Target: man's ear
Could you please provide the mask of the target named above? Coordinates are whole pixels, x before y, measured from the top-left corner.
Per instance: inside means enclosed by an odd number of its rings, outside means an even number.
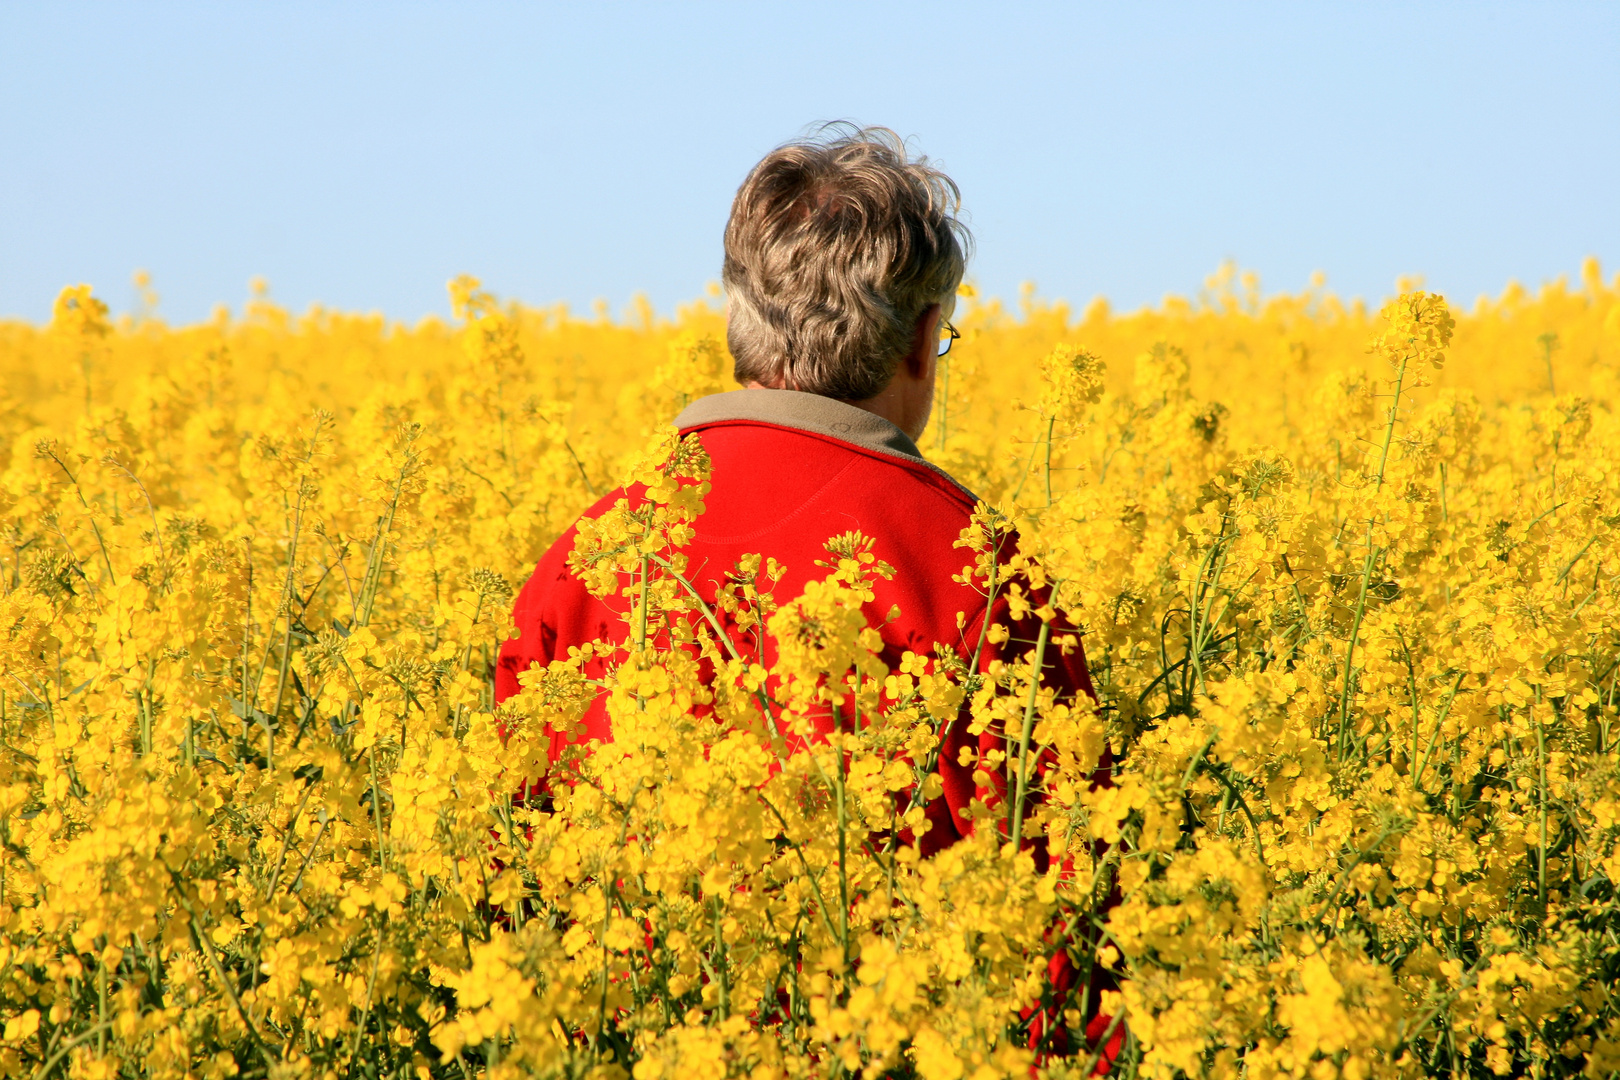
[[[921,379],[927,377],[930,365],[937,357],[938,322],[942,315],[941,306],[936,303],[924,309],[918,319],[914,332],[912,346],[905,358],[905,364],[909,374],[914,378]]]

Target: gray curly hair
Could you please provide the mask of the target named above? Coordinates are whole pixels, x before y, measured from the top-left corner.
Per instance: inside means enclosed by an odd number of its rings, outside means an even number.
[[[971,234],[957,218],[961,198],[956,183],[921,156],[910,158],[903,140],[888,128],[834,124],[807,139],[790,142],[771,152],[755,166],[736,193],[724,238],[723,280],[728,296],[728,338],[736,379],[851,401],[872,398],[886,386],[912,343],[917,320],[930,305],[949,301],[962,279],[971,245]]]

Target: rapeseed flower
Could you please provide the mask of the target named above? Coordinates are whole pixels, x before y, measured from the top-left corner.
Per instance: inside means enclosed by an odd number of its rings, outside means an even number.
[[[778,595],[784,571],[768,550],[706,573],[725,579],[712,606],[701,601],[680,550],[701,522],[709,465],[700,443],[666,427],[686,402],[726,387],[721,315],[708,306],[622,323],[499,302],[471,278],[451,285],[455,320],[407,327],[319,310],[297,317],[259,298],[243,316],[186,327],[111,316],[87,287],[65,289],[48,326],[0,325],[0,1072],[28,1076],[773,1077],[914,1075],[930,1080],[1046,1075],[1247,1076],[1608,1075],[1620,1068],[1618,748],[1620,291],[1591,264],[1580,279],[1458,310],[1434,294],[1407,292],[1377,314],[1316,291],[1261,300],[1256,284],[1225,273],[1206,297],[1130,314],[1025,302],[1017,317],[964,291],[926,450],[984,500],[962,539],[962,583],[1006,597],[1018,625],[982,629],[1004,658],[981,668],[948,643],[885,662],[863,607],[892,570],[859,531],[833,537],[802,595]],[[627,613],[612,635],[521,677],[522,692],[496,706],[491,676],[516,585],[585,507],[611,493],[606,511],[579,524],[570,569]],[[960,751],[978,783],[969,838],[921,858],[946,728],[959,721],[984,738]],[[1060,701],[1040,680],[1041,655],[1085,643],[1099,700]],[[601,699],[616,741],[549,756]],[[1065,960],[1077,978],[1064,996],[1049,977]]]

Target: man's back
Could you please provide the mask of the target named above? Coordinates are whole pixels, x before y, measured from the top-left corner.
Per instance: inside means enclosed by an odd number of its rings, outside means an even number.
[[[743,390],[699,400],[677,418],[676,427],[698,435],[711,459],[710,491],[687,554],[686,576],[709,604],[745,555],[757,554],[776,559],[786,570],[773,592],[779,603],[799,596],[808,582],[828,575],[826,540],[855,530],[874,539],[873,554],[896,569],[892,579],[877,581],[866,610],[868,624],[880,629],[884,662],[896,668],[907,650],[925,657],[944,645],[968,660],[976,653],[987,611],[984,595],[956,579],[975,554],[955,545],[976,503],[973,495],[921,457],[911,440],[890,423],[859,408],[816,395],[777,390]],[[498,700],[517,692],[519,672],[567,655],[568,648],[595,640],[620,641],[626,634],[623,597],[592,597],[566,567],[575,532],[571,529],[552,546],[519,596],[513,615],[520,634],[503,647],[497,681]],[[950,843],[969,829],[961,813],[975,793],[971,767],[959,762],[959,749],[969,741],[963,723],[949,734],[939,763],[946,796],[930,816],[935,823],[923,845],[927,851]],[[1080,649],[1049,651],[1047,679],[1059,692],[1091,691]],[[612,737],[605,708],[599,700],[585,717],[583,738],[604,741]],[[586,516],[598,515],[625,494],[619,490],[602,499]],[[554,761],[566,742],[556,735],[550,752]],[[1005,621],[1005,604],[999,602],[991,621]],[[980,659],[985,665],[1000,652],[992,647]],[[764,665],[773,661],[768,641]]]

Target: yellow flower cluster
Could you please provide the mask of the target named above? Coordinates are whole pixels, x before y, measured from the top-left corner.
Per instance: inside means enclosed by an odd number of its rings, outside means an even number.
[[[743,559],[711,605],[691,586],[681,554],[709,486],[707,456],[666,424],[691,399],[729,387],[721,314],[701,304],[664,323],[643,308],[622,322],[498,303],[469,279],[452,284],[455,320],[406,327],[318,310],[296,317],[264,300],[197,326],[118,320],[84,287],[64,291],[49,326],[0,325],[0,1075],[42,1077],[918,1077],[929,1080],[1089,1076],[1118,1036],[1114,1076],[1608,1076],[1620,1070],[1620,544],[1620,289],[1589,263],[1579,284],[1509,292],[1466,313],[1414,288],[1376,314],[1318,291],[1263,300],[1252,280],[1219,274],[1202,297],[1132,314],[963,300],[924,450],[985,500],[962,540],[963,577],[1043,628],[983,671],[947,647],[886,666],[864,610],[889,537],[837,536],[803,596],[777,595],[774,552]],[[516,586],[583,508],[633,480],[642,483],[581,529],[569,563],[594,592],[626,598],[623,632],[523,675],[523,691],[497,706],[491,677]],[[1009,796],[973,804],[974,836],[926,859],[916,854],[946,724],[1002,737],[971,764]],[[1037,674],[1079,625],[1100,700],[1057,700]],[[548,747],[600,697],[617,739],[548,765]],[[1055,1001],[1048,970],[1065,952],[1079,979],[1073,997]],[[1019,530],[1016,556],[989,554],[1007,528]],[[1111,751],[1113,785],[1091,783]]]

